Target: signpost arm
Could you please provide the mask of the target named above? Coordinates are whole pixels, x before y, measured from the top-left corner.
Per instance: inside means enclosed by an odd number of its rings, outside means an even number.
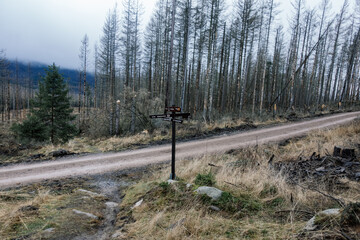
[[[173,180],[175,180],[175,146],[176,134],[175,136],[176,124],[173,120],[172,122],[172,159],[171,170],[171,174],[170,178]],[[176,118],[175,117],[175,112],[172,112],[172,119]]]

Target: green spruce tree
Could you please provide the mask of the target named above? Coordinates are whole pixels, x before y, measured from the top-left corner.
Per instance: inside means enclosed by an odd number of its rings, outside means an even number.
[[[43,81],[39,83],[39,90],[32,102],[32,107],[30,113],[25,121],[21,124],[15,124],[12,128],[15,133],[22,139],[33,139],[39,141],[44,141],[49,140],[53,143],[66,142],[73,137],[76,132],[76,127],[72,123],[75,117],[72,113],[73,109],[70,106],[70,99],[67,95],[68,91],[63,78],[55,64],[52,64],[46,71],[46,75],[43,79]]]

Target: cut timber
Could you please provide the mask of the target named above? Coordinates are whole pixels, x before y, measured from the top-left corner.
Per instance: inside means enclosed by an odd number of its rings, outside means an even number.
[[[348,158],[353,158],[357,157],[355,155],[355,149],[346,148],[342,148],[340,147],[334,146],[334,149],[333,156],[337,157]]]

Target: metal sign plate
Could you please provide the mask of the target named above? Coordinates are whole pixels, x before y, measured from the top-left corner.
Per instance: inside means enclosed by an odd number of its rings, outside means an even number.
[[[150,115],[149,117],[153,119],[154,118],[164,118],[171,117],[171,114],[162,114],[158,115]]]
[[[183,120],[179,119],[171,119],[172,122],[181,123],[183,123]]]
[[[171,107],[165,107],[165,111],[174,112],[181,112],[181,107],[177,107],[173,106]]]

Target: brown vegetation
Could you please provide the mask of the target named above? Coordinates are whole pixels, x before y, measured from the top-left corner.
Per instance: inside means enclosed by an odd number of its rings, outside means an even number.
[[[143,239],[223,239],[227,238],[274,239],[318,239],[325,236],[342,236],[337,231],[342,231],[349,236],[360,237],[353,228],[348,228],[344,226],[338,226],[334,229],[328,228],[314,234],[304,234],[302,230],[305,224],[316,212],[337,206],[341,207],[335,199],[340,199],[346,204],[353,203],[359,200],[359,182],[345,177],[340,179],[341,184],[330,189],[326,187],[327,181],[317,181],[311,178],[299,184],[295,184],[289,180],[286,174],[271,167],[268,162],[274,154],[273,162],[285,164],[290,161],[298,161],[300,157],[310,157],[314,151],[323,156],[336,145],[352,147],[359,143],[360,122],[357,121],[349,125],[331,130],[319,131],[314,132],[303,138],[291,140],[281,145],[272,144],[249,149],[241,149],[222,155],[203,156],[199,159],[191,159],[177,163],[177,175],[181,180],[180,185],[170,185],[166,187],[165,181],[168,177],[170,169],[166,168],[134,186],[129,189],[123,203],[123,208],[128,209],[135,222],[128,225],[123,229],[126,238]],[[233,208],[220,208],[219,212],[209,209],[210,204],[192,192],[193,186],[190,190],[181,186],[181,182],[194,183],[197,173],[212,173],[215,177],[217,187],[229,193],[240,202],[240,206]],[[132,210],[128,208],[142,197],[145,202],[139,207]]]
[[[137,182],[126,190],[124,198],[118,189],[111,196],[122,201],[114,228],[108,234],[115,239],[280,239],[321,239],[327,236],[344,240],[343,234],[356,240],[359,225],[356,221],[358,216],[359,182],[345,177],[338,179],[341,184],[329,189],[326,180],[314,182],[312,179],[294,184],[285,173],[268,165],[271,158],[273,165],[290,163],[310,158],[313,152],[319,153],[322,158],[335,145],[353,148],[359,143],[360,122],[356,121],[351,124],[330,130],[316,131],[303,138],[290,140],[279,145],[273,144],[244,149],[235,150],[222,155],[205,155],[200,158],[184,160],[177,163],[177,175],[181,181],[177,184],[171,185],[164,181],[169,177],[170,168],[166,165],[157,165],[149,169],[119,174],[111,174],[111,181],[106,180],[106,176],[99,176],[77,179],[54,180],[0,192],[0,235],[1,239],[21,238],[25,237],[29,239],[65,238],[98,234],[103,228],[106,216],[105,203],[107,196],[90,196],[76,190],[82,188],[99,192],[96,186],[111,184],[125,187],[124,181]],[[306,222],[318,211],[341,206],[336,199],[340,199],[346,206],[343,211],[342,217],[338,222],[324,220],[319,231],[306,232],[302,230]],[[217,201],[212,201],[208,198],[192,193],[199,183],[199,173],[205,178],[213,178],[215,186],[226,193]],[[98,221],[76,215],[71,211],[76,208],[81,211],[89,212],[98,216]],[[143,202],[139,207],[132,209],[133,205],[142,198]],[[185,183],[193,183],[188,188]]]

